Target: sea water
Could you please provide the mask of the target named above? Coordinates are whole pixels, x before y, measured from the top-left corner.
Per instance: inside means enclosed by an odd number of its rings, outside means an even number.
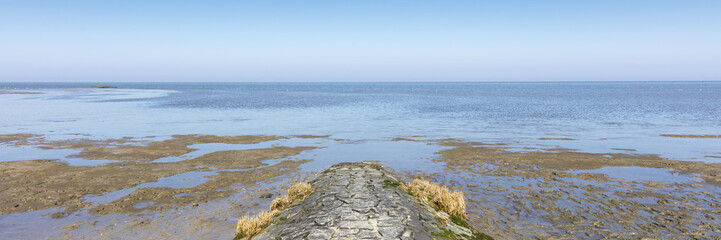
[[[42,94],[0,94],[0,134],[29,133],[44,135],[47,139],[145,137],[167,138],[175,134],[249,135],[291,135],[304,134],[329,135],[334,139],[343,139],[346,144],[374,143],[374,148],[381,149],[384,141],[391,148],[391,138],[410,137],[417,139],[442,139],[447,138],[494,143],[504,143],[517,148],[570,148],[585,152],[608,153],[658,154],[672,159],[714,162],[721,161],[721,138],[676,138],[660,136],[666,134],[721,135],[721,82],[536,82],[530,83],[0,83],[0,91],[33,92]],[[21,160],[37,156],[48,157],[41,153],[27,154],[13,146],[3,146],[0,150],[2,161]],[[353,153],[355,157],[381,158],[378,153],[365,150]],[[108,85],[118,87],[110,89],[78,88],[93,85]],[[565,138],[574,140],[544,140],[540,138]]]

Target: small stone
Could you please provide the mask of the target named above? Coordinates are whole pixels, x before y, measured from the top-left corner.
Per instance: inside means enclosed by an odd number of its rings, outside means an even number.
[[[376,231],[370,230],[361,230],[356,236],[361,239],[378,239],[379,236],[378,235]]]
[[[361,230],[357,229],[338,229],[336,233],[337,233],[337,236],[343,238],[341,237],[354,236]]]
[[[309,235],[305,238],[310,239],[329,239],[332,237],[333,233],[333,231],[329,229],[320,229],[316,228],[311,230]]]
[[[385,238],[395,238],[400,236],[403,232],[404,228],[399,226],[397,227],[379,227],[378,232]]]
[[[401,237],[405,237],[408,238],[412,237],[412,231],[408,230],[410,229],[404,229],[406,230],[402,233]]]
[[[319,216],[314,219],[314,223],[319,226],[325,226],[333,220],[333,217],[326,215],[324,216]]]
[[[424,232],[414,232],[413,237],[414,240],[433,240],[433,238],[428,234]]]
[[[389,227],[402,226],[404,225],[401,219],[389,219],[387,220],[379,220],[378,223],[378,227]]]
[[[341,221],[366,221],[368,218],[368,216],[355,211],[350,211],[352,212],[342,213],[341,217]]]
[[[340,228],[343,229],[367,229],[369,230],[374,228],[366,221],[344,221],[340,223]]]

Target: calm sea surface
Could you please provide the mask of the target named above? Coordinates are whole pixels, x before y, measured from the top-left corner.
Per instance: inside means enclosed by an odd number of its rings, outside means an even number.
[[[165,137],[175,134],[205,134],[228,135],[262,134],[273,135],[314,134],[355,141],[385,141],[386,145],[394,144],[389,140],[396,137],[415,137],[419,139],[456,138],[466,140],[508,143],[518,149],[560,147],[602,153],[625,152],[614,148],[635,149],[637,153],[659,154],[673,159],[721,162],[721,144],[721,139],[669,138],[659,134],[721,134],[721,82],[615,82],[565,83],[0,83],[0,90],[40,92],[44,94],[0,94],[0,134],[25,133],[45,134],[51,139],[76,138],[78,133],[95,138],[107,138],[156,136]],[[24,160],[28,154],[5,148],[5,160]],[[76,86],[111,85],[118,89],[81,89]],[[383,158],[369,148],[358,154]],[[538,138],[570,138],[578,140],[542,140]]]

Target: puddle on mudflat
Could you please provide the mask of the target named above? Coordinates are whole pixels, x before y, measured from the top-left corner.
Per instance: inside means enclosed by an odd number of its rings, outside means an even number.
[[[313,159],[314,161],[303,165],[304,171],[320,171],[334,164],[342,162],[373,161],[378,161],[395,170],[417,170],[435,172],[438,168],[438,163],[432,163],[431,159],[439,157],[438,151],[450,148],[424,142],[371,140],[357,141],[335,141],[331,139],[314,139],[290,138],[263,142],[255,144],[230,144],[218,143],[196,144],[187,146],[198,150],[179,156],[156,159],[152,162],[174,162],[192,159],[210,153],[220,151],[238,150],[261,149],[279,146],[290,147],[310,146],[322,148],[306,151],[298,155],[287,158],[264,161],[271,166],[283,160]],[[250,169],[233,170],[229,168],[222,171],[245,171]]]
[[[73,149],[40,149],[30,146],[6,146],[0,145],[0,155],[3,158],[0,158],[0,162],[9,161],[36,160],[34,159],[62,159],[66,156],[78,153],[80,151]]]
[[[621,179],[628,181],[642,182],[647,181],[652,181],[667,184],[685,184],[698,182],[702,182],[703,180],[694,176],[686,174],[679,174],[670,169],[652,168],[631,166],[627,167],[605,167],[597,169],[585,170],[571,170],[570,173],[578,174],[579,173],[590,173],[605,174],[612,178]]]
[[[55,229],[59,226],[63,226],[75,222],[87,219],[87,216],[83,214],[76,214],[68,216],[64,218],[53,218],[48,215],[63,210],[57,207],[55,208],[51,208],[28,212],[0,215],[0,235],[2,239],[57,239],[52,236],[58,233],[55,231],[50,231],[50,229]]]
[[[255,144],[237,144],[215,143],[192,144],[186,147],[198,150],[179,156],[166,157],[157,159],[152,161],[153,162],[167,163],[168,162],[176,162],[196,158],[211,153],[219,151],[241,150],[260,149],[270,148],[278,146],[290,147],[309,146],[314,146],[321,145],[329,140],[317,139],[310,139],[293,138],[289,139],[283,139],[263,142]]]
[[[181,197],[188,197],[197,196],[193,194],[184,193],[180,193],[178,194],[177,194],[173,196],[174,198]]]
[[[81,150],[71,149],[40,149],[33,146],[0,146],[0,162],[33,160],[44,159],[57,159],[67,163],[71,166],[96,166],[101,164],[119,162],[111,160],[89,160],[81,158],[72,158],[66,157],[79,153]]]
[[[179,174],[168,177],[161,177],[155,182],[142,183],[136,186],[136,187],[119,190],[96,196],[86,196],[84,200],[97,204],[103,204],[112,202],[121,198],[131,193],[137,189],[143,188],[162,187],[167,187],[176,189],[183,188],[193,188],[212,179],[206,176],[217,175],[215,172],[188,172]]]
[[[449,148],[422,142],[398,141],[358,141],[344,142],[328,141],[322,148],[316,149],[302,153],[294,158],[299,159],[313,159],[314,161],[303,165],[304,171],[321,171],[329,167],[334,164],[342,162],[377,161],[388,167],[398,171],[416,171],[435,172],[439,171],[441,163],[429,161],[440,156],[436,152]]]
[[[658,203],[658,199],[657,198],[645,197],[637,197],[633,198],[628,198],[628,200],[642,204],[646,204],[649,205]]]
[[[63,158],[62,160],[63,162],[67,162],[69,166],[97,166],[102,164],[109,163],[120,162],[116,160],[89,160],[81,158]]]
[[[146,207],[154,205],[156,203],[153,201],[149,201],[151,202],[144,202],[136,204],[132,207],[136,208],[141,209]]]

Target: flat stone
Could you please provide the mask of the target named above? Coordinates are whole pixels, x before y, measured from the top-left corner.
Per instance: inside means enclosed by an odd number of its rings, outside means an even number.
[[[402,220],[398,219],[390,219],[386,220],[379,220],[378,223],[378,227],[388,227],[399,226],[403,226],[404,224]]]
[[[376,239],[380,237],[377,230],[361,230],[356,236],[361,239]]]
[[[342,229],[366,229],[370,230],[374,228],[372,227],[368,221],[342,221],[339,227]]]
[[[334,232],[336,233],[335,235],[339,237],[349,236],[353,236],[357,235],[360,231],[360,229],[338,229]]]
[[[329,239],[333,236],[334,232],[334,231],[330,229],[319,228],[315,228],[311,230],[309,234],[306,238],[309,239]]]
[[[351,212],[342,213],[340,216],[341,221],[367,221],[369,217],[365,214],[361,214],[361,213],[355,211],[351,211]]]
[[[382,236],[384,238],[396,238],[400,236],[403,232],[404,231],[404,227],[402,227],[399,225],[400,226],[384,227],[379,227],[378,231]]]
[[[279,234],[281,239],[300,239],[307,235],[308,235],[309,231],[307,230],[295,228],[287,228]]]
[[[328,223],[332,222],[334,217],[326,215],[322,216],[316,216],[314,219],[314,223],[319,226],[326,226]]]

